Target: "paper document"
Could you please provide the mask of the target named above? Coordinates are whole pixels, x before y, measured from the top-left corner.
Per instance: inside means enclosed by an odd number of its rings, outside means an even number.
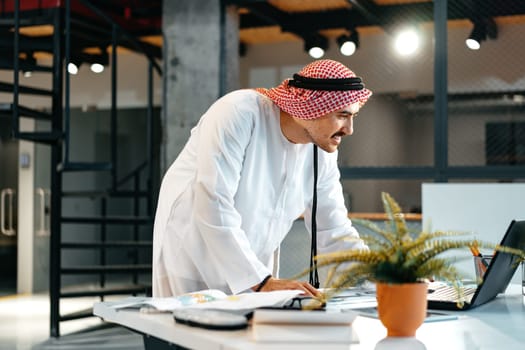
[[[225,293],[219,290],[210,289],[184,294],[179,296],[162,298],[142,297],[137,298],[135,297],[128,298],[121,301],[113,303],[109,306],[115,309],[132,308],[140,308],[144,306],[149,306],[159,311],[170,311],[178,308],[201,304],[223,299],[228,297]]]
[[[291,299],[304,292],[297,290],[291,290],[251,293],[245,293],[234,295],[228,295],[219,290],[210,289],[206,290],[198,291],[174,297],[161,298],[141,297],[133,297],[125,299],[121,301],[109,303],[109,307],[116,310],[130,308],[134,308],[139,309],[145,307],[149,307],[159,311],[171,311],[182,308],[202,308],[224,310],[252,310],[259,307],[272,306],[282,306]]]
[[[334,309],[338,310],[349,309],[362,308],[373,307],[377,306],[376,293],[375,288],[369,287],[355,287],[342,290],[328,300],[326,307],[327,310]]]
[[[245,310],[268,306],[280,307],[284,305],[293,298],[305,292],[298,290],[280,290],[278,291],[250,293],[245,293],[228,296],[226,298],[203,304],[196,304],[189,307],[195,308],[208,308],[224,310]]]

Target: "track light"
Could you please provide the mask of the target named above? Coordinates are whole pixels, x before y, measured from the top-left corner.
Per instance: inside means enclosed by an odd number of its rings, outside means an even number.
[[[66,60],[67,67],[67,71],[70,75],[74,75],[78,74],[81,65],[85,63],[90,66],[90,70],[94,73],[101,73],[105,70],[105,66],[109,66],[109,56],[105,51],[100,54],[93,54],[82,52],[76,52],[71,55],[68,63]]]
[[[353,55],[359,46],[359,37],[358,33],[355,29],[353,30],[352,30],[350,35],[343,34],[336,39],[338,45],[341,53],[342,54],[346,56],[350,56]]]
[[[67,72],[72,75],[77,75],[81,66],[83,62],[83,58],[81,56],[77,55],[74,56],[76,57],[72,57],[70,58],[68,63],[67,64]]]
[[[68,73],[72,75],[76,75],[78,72],[79,68],[79,64],[77,64],[73,62],[69,62],[67,66]]]
[[[485,40],[486,40],[486,29],[484,25],[478,22],[474,24],[474,27],[471,33],[465,42],[468,48],[472,50],[479,50],[481,46],[481,42]]]
[[[328,41],[325,37],[318,34],[315,34],[304,40],[304,48],[307,53],[314,59],[318,59],[324,56],[325,51],[328,47]]]
[[[104,70],[104,65],[99,63],[93,63],[90,68],[93,73],[102,73]]]
[[[104,65],[99,63],[92,63],[90,67],[91,71],[95,73],[102,73],[104,70]]]
[[[92,72],[97,73],[101,73],[105,70],[105,66],[109,64],[109,55],[105,49],[101,47],[101,54],[99,55],[92,55],[90,60],[89,61],[91,64],[90,68]]]
[[[474,22],[474,26],[469,36],[465,42],[467,47],[472,50],[479,50],[481,46],[481,42],[487,40],[487,38],[493,39],[497,38],[497,27],[495,23],[491,18],[483,20]]]
[[[109,63],[109,55],[104,51],[103,50],[101,54],[85,54],[81,57],[83,57],[83,61],[89,64],[90,64],[90,70],[94,73],[98,73],[96,74],[102,73],[105,69],[105,65],[106,67]]]

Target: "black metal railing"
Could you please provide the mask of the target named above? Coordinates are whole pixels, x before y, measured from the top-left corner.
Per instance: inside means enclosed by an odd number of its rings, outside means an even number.
[[[63,6],[37,11],[40,17],[36,18],[35,12],[20,11],[20,0],[15,0],[12,19],[2,16],[0,25],[12,25],[13,83],[0,83],[0,91],[13,91],[13,102],[1,108],[1,113],[12,113],[12,133],[14,137],[51,146],[50,274],[49,292],[50,296],[50,336],[60,337],[60,322],[92,316],[91,310],[80,310],[68,315],[61,314],[60,299],[92,296],[102,299],[107,295],[149,293],[151,282],[141,282],[140,276],[151,273],[151,265],[141,259],[141,251],[151,251],[153,212],[155,194],[150,189],[155,180],[155,151],[153,85],[155,72],[160,75],[161,69],[155,58],[144,48],[144,44],[120,26],[109,16],[87,0],[66,0]],[[72,94],[69,74],[65,73],[68,63],[72,61],[72,32],[76,25],[84,29],[92,27],[93,16],[107,25],[96,27],[97,36],[106,35],[111,51],[109,63],[112,69],[110,86],[104,88],[111,90],[109,160],[77,161],[72,157],[71,148],[75,141],[71,133],[72,121],[70,100]],[[118,145],[118,119],[119,109],[117,103],[118,81],[117,72],[118,62],[117,47],[122,43],[147,57],[147,103],[145,107],[147,120],[146,137],[146,159],[139,166],[120,177],[117,171],[120,157],[123,152]],[[50,42],[44,44],[44,39],[38,38],[39,45],[46,45],[53,57],[51,66],[31,65],[20,58],[28,44],[28,38],[21,35],[21,27],[27,23],[47,24],[53,26],[53,34],[46,39]],[[88,172],[109,172],[110,183],[91,190],[64,188],[64,174],[84,174]],[[30,68],[51,75],[51,86],[48,90],[20,85],[19,73]],[[96,216],[91,212],[84,215],[64,215],[63,200],[86,199],[99,208]],[[50,114],[20,105],[19,95],[49,96]],[[21,131],[19,121],[22,116],[48,121],[48,129],[36,132]],[[62,256],[80,251],[93,257],[94,264],[66,264]],[[128,213],[115,215],[111,207],[113,200],[126,200],[125,208],[130,208]],[[71,5],[74,1],[90,11],[90,17],[85,19],[78,15],[73,16]],[[74,233],[87,225],[98,233],[88,240]],[[63,279],[70,276],[89,277],[87,283],[64,285]],[[126,257],[117,261],[113,257],[117,250]]]

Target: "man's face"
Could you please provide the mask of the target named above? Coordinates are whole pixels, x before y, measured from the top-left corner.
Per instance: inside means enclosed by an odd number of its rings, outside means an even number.
[[[309,140],[325,151],[331,153],[336,151],[341,141],[343,136],[351,135],[353,132],[353,119],[358,113],[360,108],[358,102],[346,107],[327,114],[319,118],[311,120],[299,120]]]

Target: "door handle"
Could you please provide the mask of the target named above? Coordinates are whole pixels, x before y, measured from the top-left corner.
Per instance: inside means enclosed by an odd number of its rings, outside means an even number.
[[[6,188],[1,191],[0,198],[0,232],[7,236],[13,236],[17,234],[13,227],[13,202],[15,191],[11,188]],[[7,208],[8,212],[7,219],[6,221],[6,203],[8,204]]]
[[[46,197],[49,197],[50,193],[51,192],[47,189],[41,188],[36,188],[36,193],[39,198],[40,208],[39,215],[40,213],[39,227],[36,231],[36,235],[39,236],[49,236],[50,232],[49,228],[46,224],[46,204],[47,202]]]

